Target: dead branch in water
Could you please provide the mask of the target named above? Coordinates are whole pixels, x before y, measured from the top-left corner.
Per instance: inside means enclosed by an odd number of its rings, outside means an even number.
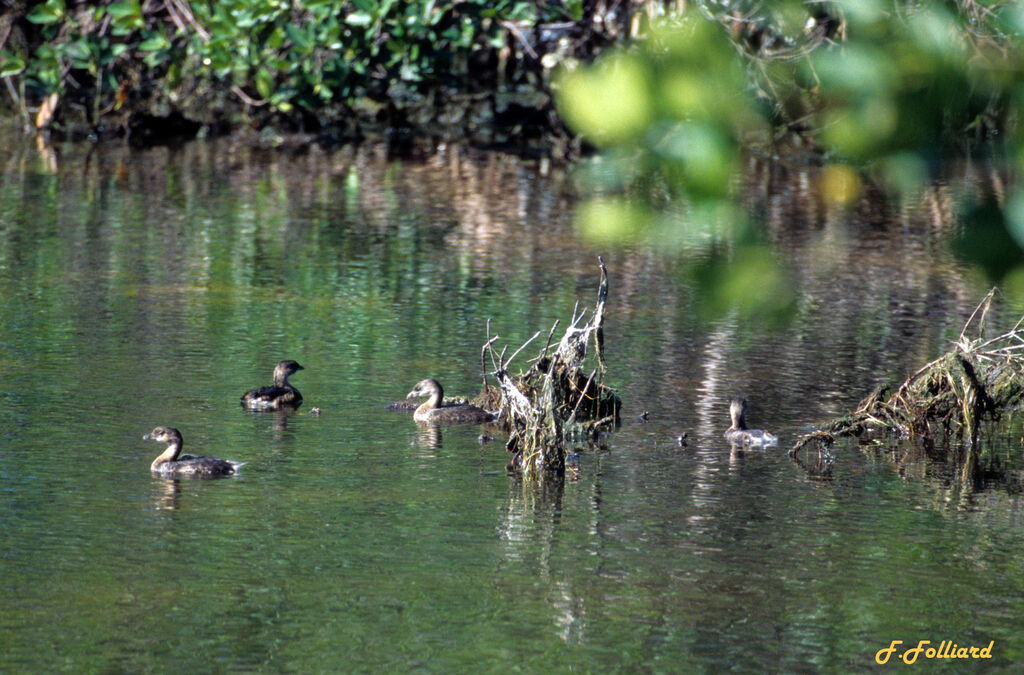
[[[913,374],[887,399],[888,387],[879,387],[863,400],[852,414],[827,422],[819,429],[801,438],[790,451],[792,455],[809,445],[830,445],[836,437],[857,436],[872,430],[883,430],[905,437],[931,438],[939,429],[946,435],[961,435],[973,447],[981,422],[997,420],[1003,411],[1012,409],[1024,399],[1024,317],[1010,331],[992,339],[983,339],[981,335],[986,316],[996,292],[993,288],[970,315],[951,351],[925,365]],[[979,337],[972,339],[967,335],[972,327]]]
[[[509,374],[510,363],[542,333],[537,332],[505,359],[506,347],[496,356],[493,346],[495,339],[490,337],[483,348],[490,353],[494,376],[501,388],[500,416],[510,435],[506,447],[513,455],[508,467],[527,476],[541,476],[545,471],[564,472],[567,441],[571,439],[595,440],[600,431],[616,425],[621,404],[613,391],[602,383],[606,370],[603,357],[603,324],[608,291],[608,279],[604,261],[599,257],[601,277],[597,303],[587,322],[582,322],[588,313],[576,307],[569,325],[553,353],[549,354],[552,337],[559,322],[553,325],[543,348],[528,370],[516,378]],[[595,340],[595,352],[598,364],[588,375],[582,369],[592,335]]]

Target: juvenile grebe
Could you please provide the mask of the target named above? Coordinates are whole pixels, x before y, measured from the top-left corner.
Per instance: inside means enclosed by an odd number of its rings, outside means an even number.
[[[428,378],[419,382],[413,390],[407,395],[407,399],[425,396],[429,397],[426,401],[417,407],[413,416],[415,421],[435,424],[443,424],[482,423],[494,421],[494,415],[484,409],[471,405],[465,404],[443,405],[443,390],[440,384],[434,379]]]
[[[777,444],[777,437],[766,431],[759,429],[747,429],[745,418],[747,404],[743,397],[734,397],[730,404],[731,427],[723,435],[734,445],[761,446],[772,446]]]
[[[224,476],[234,474],[244,463],[203,456],[180,455],[183,443],[182,437],[179,431],[173,427],[155,427],[150,433],[143,436],[143,440],[152,440],[168,444],[166,450],[151,463],[151,471],[156,474],[164,476],[186,475],[204,477]]]
[[[289,376],[304,368],[294,360],[282,360],[276,366],[274,372],[274,384],[246,392],[241,398],[241,405],[251,410],[274,410],[289,407],[294,408],[299,406],[302,402],[302,396],[298,390],[288,382]]]

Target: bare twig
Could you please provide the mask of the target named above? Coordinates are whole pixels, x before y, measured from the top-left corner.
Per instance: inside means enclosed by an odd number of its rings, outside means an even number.
[[[598,369],[594,369],[590,374],[573,410],[568,419],[568,423],[575,421],[576,414],[589,389],[594,377]]]
[[[554,333],[560,322],[558,319],[553,324],[548,334],[545,345],[543,349],[535,360],[539,361],[545,357],[550,346],[551,339]]]
[[[487,378],[485,356],[487,352],[490,352],[492,356],[492,364],[493,362],[493,351],[490,350],[491,345],[500,338],[497,334],[493,337],[490,337],[486,343],[482,346],[481,353],[481,372],[485,394],[489,393]],[[489,320],[488,318],[488,334],[489,332]]]
[[[513,21],[504,20],[499,23],[510,32],[523,47],[527,54],[532,58],[536,60],[538,58],[537,54],[529,43],[522,31]]]
[[[507,367],[516,356],[527,346],[542,333],[538,331],[518,348],[512,355],[508,360],[503,362],[503,367]]]
[[[976,307],[962,329],[958,341],[963,341],[967,330],[980,310],[982,311],[982,317],[979,323],[983,325],[985,316],[996,292],[996,288],[992,288]],[[982,329],[979,326],[979,335]]]

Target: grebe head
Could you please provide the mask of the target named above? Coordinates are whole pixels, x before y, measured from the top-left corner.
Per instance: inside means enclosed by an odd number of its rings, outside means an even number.
[[[439,382],[431,378],[427,378],[420,381],[411,392],[407,395],[407,399],[427,396],[437,400],[438,405],[443,398],[443,390]]]
[[[178,430],[170,427],[159,426],[143,436],[143,440],[152,440],[169,444],[181,446],[183,442],[182,436]]]
[[[158,426],[149,433],[143,436],[143,440],[152,440],[168,444],[163,452],[154,459],[151,465],[151,470],[155,471],[159,471],[162,465],[176,461],[180,454],[183,443],[182,436],[178,430],[170,427]]]
[[[305,368],[293,360],[281,360],[276,366],[274,372],[274,377],[275,383],[279,386],[284,386],[289,376]]]

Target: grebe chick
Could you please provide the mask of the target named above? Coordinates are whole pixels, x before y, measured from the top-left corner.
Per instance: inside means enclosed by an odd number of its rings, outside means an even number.
[[[211,477],[235,474],[245,462],[235,462],[207,456],[198,457],[190,455],[180,455],[183,443],[182,437],[179,431],[173,427],[155,427],[150,433],[143,436],[143,440],[152,440],[169,444],[164,452],[151,463],[151,472],[163,476],[181,476],[185,475],[201,477]]]
[[[747,404],[743,397],[734,397],[730,404],[731,427],[723,434],[727,440],[734,445],[761,446],[765,447],[776,445],[778,440],[776,436],[766,431],[759,429],[747,429],[745,418]]]
[[[494,421],[495,415],[481,408],[467,404],[443,405],[443,390],[440,384],[434,379],[428,378],[419,382],[406,398],[411,398],[427,396],[427,400],[416,408],[413,416],[415,421],[436,424],[476,424]]]
[[[289,376],[304,368],[294,360],[282,360],[276,366],[274,372],[274,384],[246,392],[241,398],[241,406],[251,410],[273,410],[290,407],[296,409],[302,402],[302,396],[298,390],[288,382]]]

